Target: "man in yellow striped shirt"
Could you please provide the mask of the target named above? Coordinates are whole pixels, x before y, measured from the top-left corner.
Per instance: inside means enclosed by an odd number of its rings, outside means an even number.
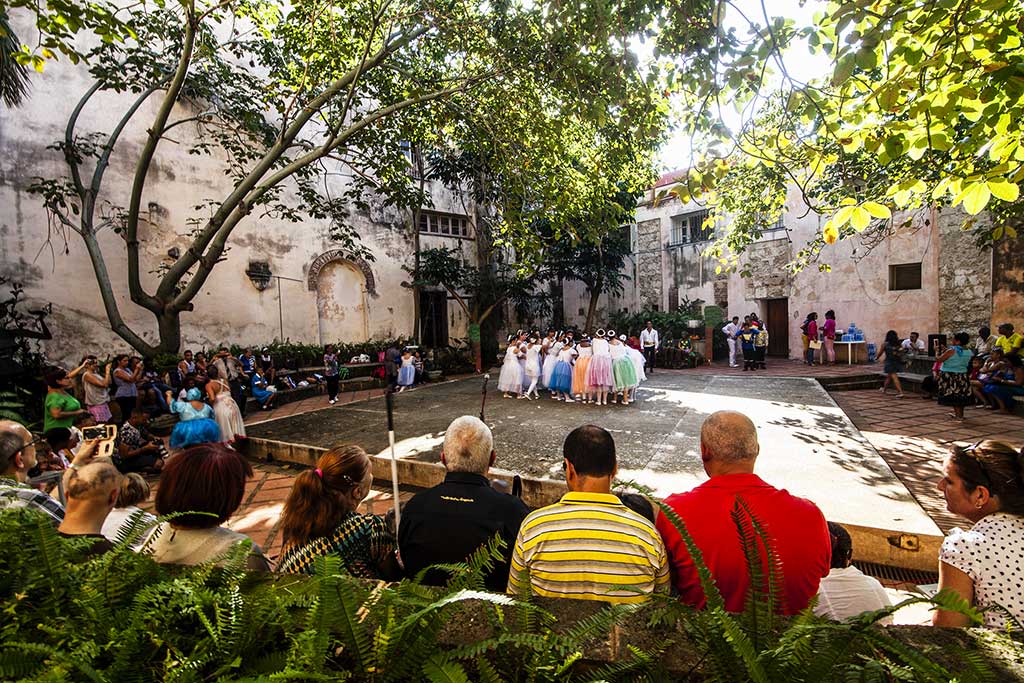
[[[512,557],[508,593],[524,593],[527,581],[535,595],[611,602],[620,604],[643,602],[651,592],[669,592],[669,574],[666,550],[658,532],[649,520],[626,507],[610,491],[617,469],[614,441],[606,429],[586,424],[570,433],[563,444],[565,476],[569,491],[559,502],[535,511],[526,517],[520,528]]]

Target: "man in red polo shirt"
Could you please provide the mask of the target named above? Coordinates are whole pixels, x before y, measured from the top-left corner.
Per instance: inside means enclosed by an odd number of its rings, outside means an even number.
[[[723,597],[728,611],[739,612],[743,610],[750,578],[737,529],[731,515],[737,497],[741,497],[766,530],[768,539],[781,561],[784,594],[779,599],[779,612],[792,615],[806,608],[817,592],[820,580],[829,573],[831,554],[830,538],[825,517],[812,502],[771,486],[753,473],[759,447],[755,425],[746,416],[734,411],[719,411],[708,417],[701,428],[701,453],[704,469],[711,479],[689,492],[672,495],[665,500],[681,517],[699,549]],[[660,515],[656,525],[666,544],[673,583],[683,602],[702,609],[706,602],[695,568],[680,536],[666,517]]]

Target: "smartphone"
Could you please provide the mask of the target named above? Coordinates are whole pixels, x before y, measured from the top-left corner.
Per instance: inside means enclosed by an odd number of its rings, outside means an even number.
[[[117,425],[107,424],[83,428],[82,432],[84,440],[92,440],[96,439],[107,440],[112,440],[116,438],[117,432]]]

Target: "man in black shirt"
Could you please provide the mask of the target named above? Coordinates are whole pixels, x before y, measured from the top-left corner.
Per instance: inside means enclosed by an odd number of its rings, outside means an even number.
[[[429,565],[462,562],[497,533],[505,540],[504,560],[492,568],[485,578],[486,588],[503,593],[507,584],[511,556],[520,525],[530,510],[519,498],[494,490],[486,476],[496,457],[490,429],[478,418],[463,415],[452,422],[445,433],[442,458],[448,472],[443,483],[417,494],[403,508],[398,536],[399,551],[407,576],[413,577]],[[432,585],[443,585],[448,579],[448,574],[438,571],[429,571],[423,582]]]

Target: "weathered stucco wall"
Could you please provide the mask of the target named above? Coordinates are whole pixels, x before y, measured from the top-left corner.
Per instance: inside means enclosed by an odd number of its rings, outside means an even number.
[[[307,220],[295,224],[256,212],[240,223],[228,241],[228,250],[195,300],[195,311],[181,315],[184,346],[208,346],[224,342],[259,343],[282,337],[309,343],[412,335],[413,327],[413,291],[400,285],[409,278],[403,267],[413,263],[413,239],[407,217],[372,200],[369,213],[351,209],[349,222],[374,257],[369,263],[374,293],[367,292],[367,279],[360,268],[339,262],[325,266],[314,288],[307,283],[309,269],[319,256],[336,249],[325,221]],[[128,346],[110,331],[90,262],[79,235],[50,228],[40,200],[26,192],[34,177],[62,177],[66,170],[59,152],[45,148],[62,136],[68,114],[91,83],[86,71],[63,62],[49,64],[44,74],[33,74],[31,99],[17,111],[5,110],[0,118],[0,272],[24,283],[29,305],[52,302],[54,340],[46,345],[48,355],[55,360],[77,358],[85,350],[115,352]],[[227,195],[222,158],[187,154],[189,138],[198,132],[187,124],[176,129],[176,143],[163,141],[146,184],[144,222],[140,231],[143,284],[151,292],[155,289],[156,271],[170,263],[169,249],[186,250],[191,219],[203,219],[208,210],[196,206]],[[153,107],[145,108],[123,134],[105,177],[102,199],[110,205],[126,205],[134,166]],[[154,316],[129,301],[124,240],[107,229],[99,239],[122,316],[129,326],[151,341],[156,337]],[[84,110],[79,126],[80,133],[109,132],[130,101],[115,95],[103,95]],[[296,280],[273,280],[263,292],[257,290],[245,273],[251,261],[266,261],[273,274]],[[467,215],[460,198],[441,188],[431,187],[436,210]],[[422,248],[443,244],[460,248],[468,261],[476,262],[472,240],[424,236]],[[453,301],[449,303],[450,336],[465,336],[466,320]],[[327,184],[335,197],[344,191],[339,168]],[[190,113],[183,110],[174,112],[172,120]]]
[[[997,325],[1006,322],[1013,324],[1016,330],[1024,332],[1024,237],[1000,242],[993,250],[993,266],[992,329],[994,333]]]

